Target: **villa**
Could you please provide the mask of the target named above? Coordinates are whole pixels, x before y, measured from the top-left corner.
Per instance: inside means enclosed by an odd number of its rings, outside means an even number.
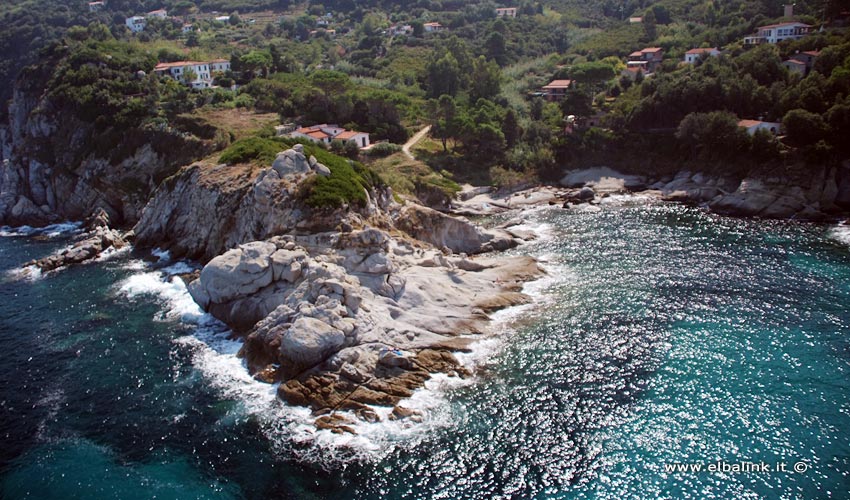
[[[812,26],[796,21],[762,26],[757,28],[757,33],[744,38],[744,45],[756,45],[764,43],[775,44],[784,40],[797,40],[809,34]]]
[[[517,7],[507,7],[505,8],[495,8],[497,17],[506,17],[515,18],[517,15]]]
[[[190,86],[195,89],[210,88],[213,86],[213,73],[220,72],[224,72],[230,70],[230,62],[225,59],[219,59],[208,62],[188,61],[182,61],[158,64],[154,69],[155,73],[162,76],[169,76]],[[195,76],[191,81],[187,81],[186,76],[187,72]]]

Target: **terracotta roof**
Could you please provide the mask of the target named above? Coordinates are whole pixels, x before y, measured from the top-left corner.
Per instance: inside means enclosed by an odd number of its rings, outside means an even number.
[[[649,52],[649,53],[662,51],[663,49],[659,47],[648,47],[650,48],[645,48],[640,51],[643,53]]]
[[[806,63],[803,61],[801,61],[793,58],[783,62],[786,64],[799,65],[806,66]]]
[[[717,50],[717,48],[695,48],[687,51],[686,54],[702,54],[711,52]]]
[[[794,25],[800,25],[800,27],[810,27],[812,26],[796,21],[786,22],[768,25],[762,26],[757,27],[758,30],[766,29],[770,29],[783,26]]]
[[[749,120],[745,119],[739,121],[738,124],[739,127],[749,128],[755,126],[762,124],[764,122],[757,120]]]
[[[303,134],[310,134],[308,133],[319,131],[319,127],[315,126],[311,127],[304,127],[296,129],[295,132]]]
[[[554,89],[569,88],[572,83],[572,80],[564,79],[556,80],[551,81],[548,85],[541,88],[545,89]]]
[[[156,10],[148,12],[149,15],[154,14],[164,13],[164,14],[168,12],[164,9],[159,9],[157,10]]]
[[[179,67],[196,65],[209,64],[205,62],[189,61],[177,61],[179,62],[162,63],[156,64],[155,70],[162,70],[171,68],[175,67]]]
[[[358,135],[362,133],[361,132],[355,131],[343,131],[334,138],[344,140],[353,138]]]
[[[318,130],[316,131],[309,132],[305,134],[313,138],[318,139],[324,139],[329,137],[329,135],[321,131]]]
[[[428,26],[439,27],[443,26],[440,23],[436,22],[430,22],[428,23],[424,23],[423,27],[424,26]]]
[[[628,56],[631,57],[642,57],[643,53],[640,51],[635,51]]]
[[[814,51],[806,51],[802,52],[802,54],[811,55],[809,56],[817,57],[820,55],[820,51],[818,50]]]

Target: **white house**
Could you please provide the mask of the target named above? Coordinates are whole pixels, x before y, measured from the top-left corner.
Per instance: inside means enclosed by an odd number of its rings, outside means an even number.
[[[766,122],[758,120],[749,120],[745,119],[738,122],[738,126],[744,128],[749,135],[754,135],[757,130],[766,130],[770,132],[774,135],[776,135],[780,133],[781,124],[777,122]]]
[[[229,22],[230,18],[230,16],[218,16],[213,19],[216,21],[222,22],[226,23]]]
[[[389,36],[396,36],[403,35],[408,36],[413,34],[414,30],[412,26],[408,24],[402,25],[393,25],[389,27],[388,32]]]
[[[160,63],[154,68],[154,72],[159,75],[167,75],[196,89],[212,87],[211,66],[211,62],[183,61],[178,62]],[[194,77],[191,81],[187,81],[185,74],[190,71],[194,73]]]
[[[495,8],[497,17],[508,17],[515,18],[517,14],[517,7],[507,7],[505,8]]]
[[[181,28],[182,33],[189,33],[196,30],[192,24],[184,24]]]
[[[716,48],[695,48],[689,50],[685,53],[684,62],[688,64],[694,64],[699,60],[704,57],[716,57],[720,55],[720,51]]]
[[[145,17],[141,16],[133,16],[125,19],[126,26],[134,33],[137,33],[143,31],[146,25],[146,21]]]
[[[229,60],[225,59],[216,59],[209,62],[210,67],[212,73],[219,72],[225,72],[231,70],[231,64]]]
[[[103,1],[90,1],[92,2],[88,2],[88,6],[89,12],[96,12],[102,10],[105,6],[105,2]]]
[[[805,76],[807,71],[807,67],[805,62],[792,58],[781,63],[788,69],[790,73],[795,73],[801,76]]]
[[[312,141],[326,144],[330,144],[333,140],[338,140],[352,142],[360,148],[366,147],[370,145],[370,139],[368,133],[356,131],[350,131],[333,124],[321,124],[316,126],[298,128],[289,134],[292,138],[304,138]]]
[[[744,38],[744,44],[749,45],[755,45],[765,43],[774,44],[784,40],[794,40],[799,39],[807,35],[811,31],[811,26],[797,21],[793,21],[763,26],[757,28],[757,33]]]
[[[444,26],[437,22],[430,22],[428,23],[424,23],[424,28],[425,32],[433,32],[442,31],[446,29]]]
[[[147,13],[146,16],[148,18],[153,18],[164,19],[168,18],[167,11],[164,9],[159,9]]]
[[[337,140],[353,142],[357,146],[360,148],[368,147],[370,144],[369,134],[367,133],[356,131],[343,131],[343,132],[335,136],[334,139]]]

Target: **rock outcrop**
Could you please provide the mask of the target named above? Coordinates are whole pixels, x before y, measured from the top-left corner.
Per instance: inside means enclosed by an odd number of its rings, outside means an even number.
[[[408,205],[401,209],[398,216],[395,220],[397,226],[415,238],[429,243],[439,248],[446,248],[457,253],[475,254],[492,251],[504,250],[516,246],[518,243],[510,233],[502,230],[484,230],[470,223],[464,218],[452,217],[432,209],[416,205]]]
[[[533,259],[525,257],[498,259],[447,257],[437,249],[422,248],[421,243],[393,238],[387,232],[371,228],[342,233],[322,233],[300,236],[287,235],[241,245],[211,260],[188,287],[194,299],[215,316],[243,331],[246,339],[242,352],[254,376],[269,381],[281,381],[280,396],[292,404],[309,406],[318,414],[349,409],[370,422],[378,417],[372,406],[395,406],[436,372],[466,374],[451,352],[463,348],[487,327],[488,312],[527,301],[520,291],[522,283],[542,273]]]
[[[303,204],[300,189],[311,176],[324,175],[327,168],[313,158],[305,157],[302,146],[296,145],[291,149],[281,152],[270,167],[261,167],[195,164],[185,168],[161,185],[146,208],[136,228],[137,244],[141,246],[157,246],[170,249],[173,255],[192,257],[206,261],[242,243],[296,231],[311,232],[331,230],[342,224],[354,227],[361,225],[363,218],[369,217],[378,223],[391,199],[389,192],[373,192],[367,207],[346,207],[332,211],[311,209]]]

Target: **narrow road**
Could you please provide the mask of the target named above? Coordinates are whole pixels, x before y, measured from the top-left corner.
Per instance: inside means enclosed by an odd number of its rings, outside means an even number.
[[[415,159],[410,150],[411,147],[420,140],[430,131],[431,127],[430,125],[426,126],[415,134],[402,146],[402,150],[406,156],[407,156],[411,159]]]

